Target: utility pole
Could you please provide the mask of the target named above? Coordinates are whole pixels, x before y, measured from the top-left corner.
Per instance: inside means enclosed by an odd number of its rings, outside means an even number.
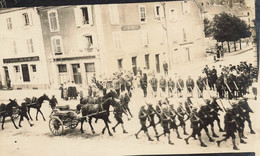
[[[167,51],[166,56],[167,54],[168,60],[168,68],[169,66],[168,72],[171,71],[172,67],[171,69],[172,65],[171,60],[171,56],[169,44],[169,40],[168,29],[167,19],[166,12],[166,4],[165,2],[161,2],[162,6],[163,6],[164,20],[164,25],[163,27],[166,32]]]

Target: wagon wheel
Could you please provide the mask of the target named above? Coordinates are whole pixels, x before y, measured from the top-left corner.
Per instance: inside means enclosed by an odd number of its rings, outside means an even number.
[[[72,119],[71,124],[69,127],[69,128],[74,129],[78,126],[79,122],[80,121],[76,119]]]
[[[62,134],[63,134],[64,130],[64,127],[62,121],[57,117],[51,117],[51,118],[49,122],[49,128],[52,133],[56,136],[58,136]]]

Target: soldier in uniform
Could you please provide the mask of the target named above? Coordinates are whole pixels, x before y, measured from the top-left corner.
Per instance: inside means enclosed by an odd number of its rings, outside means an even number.
[[[182,91],[184,87],[184,82],[179,75],[179,80],[178,78],[176,86],[177,90],[177,93],[178,97],[182,97]]]
[[[115,89],[119,97],[120,93],[120,88],[121,90],[120,85],[120,83],[119,76],[115,76],[113,82],[114,89]]]
[[[144,94],[144,97],[148,96],[147,95],[147,76],[145,72],[140,80],[140,84]]]
[[[158,81],[153,73],[151,80],[150,79],[150,83],[152,88],[152,93],[155,98],[157,95],[157,91]]]
[[[141,128],[135,135],[138,140],[138,135],[141,131],[145,131],[144,132],[147,136],[149,141],[154,141],[150,136],[147,129],[146,125],[146,121],[148,117],[147,110],[145,107],[146,106],[142,106],[140,109],[139,114],[139,118],[141,126]]]
[[[223,74],[221,74],[221,76],[216,80],[215,85],[216,83],[216,88],[218,95],[219,98],[224,98],[225,89],[224,86],[224,81]]]
[[[252,127],[252,123],[250,118],[250,114],[248,113],[254,113],[252,109],[250,107],[247,101],[249,99],[245,98],[241,98],[239,101],[238,105],[242,108],[244,115],[245,119],[248,123],[248,124],[250,131],[251,134],[255,134],[255,132]]]
[[[161,100],[159,100],[155,108],[157,113],[158,114],[156,114],[159,120],[158,123],[155,124],[159,124],[161,121],[160,115],[162,112],[162,108],[161,108],[163,104]]]
[[[124,123],[122,117],[123,113],[127,115],[127,114],[122,103],[118,105],[119,106],[114,107],[114,116],[117,122],[117,123],[113,128],[112,126],[112,130],[115,132],[117,131],[115,130],[118,125],[121,124],[123,131],[123,133],[126,133],[124,134],[129,133],[125,130],[124,125]]]
[[[180,125],[183,129],[183,133],[184,135],[188,135],[188,133],[186,131],[186,124],[184,118],[185,114],[189,117],[187,113],[184,109],[182,105],[182,103],[180,100],[179,105],[177,109],[177,113],[179,122],[180,122],[179,127]]]
[[[161,90],[161,96],[164,95],[165,95],[166,87],[166,80],[162,75],[161,78],[159,82]]]
[[[173,93],[174,91],[175,85],[174,81],[170,78],[169,77],[168,84],[168,95],[169,97],[173,97]]]
[[[120,96],[120,100],[123,105],[124,108],[127,114],[127,111],[130,115],[132,119],[133,116],[130,110],[129,105],[130,100],[130,96],[129,96],[127,91],[125,91],[121,93],[123,95]]]
[[[174,105],[169,105],[169,109],[170,123],[169,121],[170,127],[170,131],[172,129],[176,131],[177,137],[178,139],[182,139],[179,134],[178,129],[178,127],[176,123],[176,119],[177,113],[173,106]]]
[[[201,133],[200,124],[202,124],[202,120],[200,120],[199,116],[198,118],[197,108],[195,107],[192,108],[192,113],[190,115],[191,126],[192,130],[192,134],[183,140],[187,141],[186,142],[186,144],[189,144],[188,140],[190,139],[188,138],[194,137],[194,139],[197,134],[200,142],[200,146],[205,147],[207,147],[207,145],[203,143],[202,139],[201,138]]]
[[[236,137],[234,133],[236,132],[236,121],[231,108],[227,108],[227,111],[224,117],[224,121],[225,125],[226,135],[224,139],[217,141],[218,146],[220,146],[220,143],[223,141],[225,141],[231,137],[232,138],[233,148],[235,150],[239,150],[237,146],[236,145],[236,141],[235,139]]]
[[[202,79],[201,76],[199,76],[197,82],[196,82],[198,89],[197,87],[198,91],[198,97],[201,98],[203,97],[203,93],[204,87],[205,87]]]
[[[192,110],[191,110],[193,106],[192,105],[191,97],[189,95],[184,103],[185,105],[186,112],[190,115],[190,114]]]
[[[215,66],[211,67],[213,68],[211,71],[211,77],[213,86],[213,90],[215,90],[214,84],[215,86],[216,83],[217,78],[218,79],[217,73],[217,69],[216,71]]]
[[[148,127],[149,129],[149,127],[153,127],[154,130],[156,135],[158,135],[157,128],[156,130],[156,125],[154,119],[155,114],[157,113],[155,109],[153,107],[151,103],[147,103],[148,107],[147,114],[148,112],[148,119],[150,123]]]
[[[123,74],[122,72],[119,78],[120,84],[121,93],[122,92],[124,92],[126,87],[125,88],[126,84],[125,79],[124,80]]]
[[[219,129],[220,132],[224,132],[225,131],[221,128],[220,124],[220,120],[218,116],[219,115],[218,112],[221,111],[223,112],[223,109],[219,106],[217,102],[217,98],[216,97],[212,97],[212,100],[210,104],[210,108],[213,109],[212,114],[214,120],[216,120],[218,125]]]
[[[126,84],[126,88],[130,97],[132,96],[131,90],[132,82],[131,77],[128,75],[126,75],[126,81],[125,79]]]
[[[52,109],[54,109],[58,103],[57,98],[56,100],[55,95],[53,95],[51,99],[50,98],[49,103]]]
[[[160,116],[161,118],[161,125],[163,129],[163,133],[159,135],[156,136],[157,140],[159,141],[160,136],[168,134],[167,135],[168,139],[168,143],[172,145],[175,143],[172,143],[170,137],[169,122],[170,121],[169,112],[167,106],[168,105],[163,105],[162,108],[162,112]]]
[[[192,76],[188,76],[188,79],[186,81],[186,85],[188,93],[192,94],[190,95],[193,96],[194,82],[194,80],[190,77]]]
[[[207,126],[212,122],[212,118],[211,120],[210,116],[207,111],[208,111],[208,110],[207,106],[203,105],[205,106],[201,106],[201,108],[198,112],[198,116],[201,120],[202,121],[200,127],[201,130],[204,129],[206,133],[206,134],[208,137],[210,142],[214,142],[214,140],[210,137],[209,132]]]
[[[240,141],[240,143],[246,144],[246,142],[242,139],[247,137],[244,136],[244,125],[245,119],[243,115],[243,111],[240,107],[236,102],[233,102],[232,105],[232,112],[234,116],[236,122],[236,126],[238,133]]]

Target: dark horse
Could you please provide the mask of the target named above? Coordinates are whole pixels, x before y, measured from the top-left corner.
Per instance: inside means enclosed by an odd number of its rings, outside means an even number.
[[[86,104],[84,105],[80,104],[77,106],[77,110],[80,111],[81,109],[82,113],[82,116],[85,118],[82,118],[81,123],[81,133],[83,133],[83,124],[86,119],[86,116],[88,116],[88,121],[91,128],[93,134],[95,133],[94,129],[91,122],[92,122],[92,118],[101,119],[103,119],[105,126],[102,131],[102,135],[107,127],[109,135],[112,136],[112,134],[110,131],[108,123],[109,111],[110,105],[112,105],[114,107],[118,105],[120,101],[119,100],[112,97],[111,97],[109,98],[108,98],[103,102],[100,104]]]
[[[40,112],[42,116],[44,121],[45,121],[45,118],[41,110],[40,109],[42,106],[42,104],[44,100],[48,100],[48,101],[50,100],[48,96],[45,94],[42,95],[42,96],[37,99],[38,98],[33,97],[32,100],[26,100],[27,103],[26,107],[28,108],[28,113],[31,120],[33,120],[30,114],[30,108],[33,108],[37,110],[36,116],[36,120],[38,120],[38,112]],[[28,97],[27,99],[29,99]]]
[[[118,98],[117,92],[115,90],[111,89],[108,91],[107,90],[107,94],[106,94],[102,97],[92,97],[90,96],[85,98],[81,98],[80,100],[80,104],[95,104],[100,103],[104,101],[108,98],[112,97],[114,98]]]
[[[14,100],[9,99],[10,102],[7,104],[1,104],[0,107],[0,116],[4,117],[3,118],[2,123],[2,129],[4,129],[5,118],[9,116],[11,119],[11,120],[13,123],[16,129],[18,129],[18,128],[15,123],[13,117],[13,107],[15,107],[19,108],[19,106],[14,98]]]

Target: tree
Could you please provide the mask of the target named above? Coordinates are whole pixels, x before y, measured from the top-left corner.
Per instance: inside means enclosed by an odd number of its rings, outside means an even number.
[[[241,38],[251,37],[251,33],[249,27],[244,21],[237,17],[230,14],[224,13],[220,13],[222,14],[216,15],[213,19],[213,27],[212,32],[213,30],[213,36],[218,42],[222,42],[222,43],[226,41],[228,44],[228,50],[230,53],[230,42],[234,42],[234,48],[236,52],[236,41],[240,40],[240,49],[241,47]]]
[[[210,37],[211,36],[213,32],[212,31],[212,22],[207,18],[206,17],[203,21],[204,23],[204,27],[205,37]]]

